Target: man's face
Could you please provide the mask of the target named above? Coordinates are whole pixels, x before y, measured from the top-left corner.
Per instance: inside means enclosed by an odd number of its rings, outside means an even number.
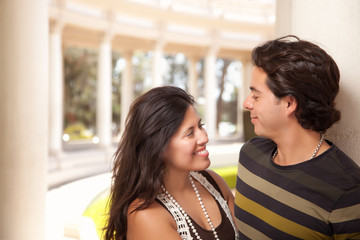
[[[244,108],[250,111],[251,121],[254,125],[254,129],[255,133],[259,136],[265,137],[273,139],[281,130],[284,124],[285,118],[284,107],[283,101],[275,96],[271,91],[266,83],[267,75],[262,69],[258,67],[254,67],[252,74],[252,78],[250,84],[250,88],[251,92],[245,100],[243,104]]]

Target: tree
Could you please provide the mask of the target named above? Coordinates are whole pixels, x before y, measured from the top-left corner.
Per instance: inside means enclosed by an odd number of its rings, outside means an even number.
[[[66,128],[72,124],[81,123],[88,129],[95,130],[96,98],[96,89],[97,67],[97,51],[81,48],[72,48],[70,47],[65,49],[64,58],[64,76],[65,80],[64,95],[64,108],[65,116],[64,127]]]
[[[84,129],[89,130],[94,136],[96,129],[96,93],[97,71],[98,52],[95,50],[83,48],[69,47],[65,49],[64,56],[64,76],[65,80],[64,95],[64,129],[73,129],[72,126],[79,126],[75,129]],[[120,111],[121,87],[120,83],[121,73],[114,70],[117,62],[120,58],[120,54],[116,52],[112,52],[112,58],[113,73],[112,76],[112,107],[114,128],[113,134],[117,133],[120,120]],[[80,138],[85,136],[79,133]]]
[[[223,109],[224,102],[222,98],[224,90],[225,80],[225,79],[227,72],[228,66],[232,63],[230,62],[232,61],[224,59],[226,60],[223,60],[222,74],[221,74],[219,87],[220,91],[219,96],[217,100],[217,112],[216,121],[216,125],[219,126],[219,123],[222,121]]]

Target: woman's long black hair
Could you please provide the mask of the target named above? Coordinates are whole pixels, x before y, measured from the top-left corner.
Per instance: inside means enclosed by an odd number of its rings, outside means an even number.
[[[113,181],[112,183],[109,201],[109,214],[104,237],[107,240],[122,240],[126,239],[128,209],[130,204],[139,197],[143,200],[141,205],[137,207],[134,211],[147,208],[155,199],[160,190],[162,183],[164,163],[162,157],[170,139],[175,134],[182,122],[188,107],[194,105],[193,97],[178,87],[166,86],[154,88],[150,90],[138,98],[132,105],[126,120],[125,130],[117,150],[114,155]]]

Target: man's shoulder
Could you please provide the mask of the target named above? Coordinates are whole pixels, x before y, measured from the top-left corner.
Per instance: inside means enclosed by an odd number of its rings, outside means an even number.
[[[335,145],[332,145],[330,153],[336,165],[336,166],[340,166],[341,171],[344,175],[353,177],[357,182],[359,185],[360,183],[360,166],[349,156]]]
[[[270,139],[262,137],[255,137],[246,142],[243,146],[244,149],[249,148],[255,147],[261,149],[272,148],[276,146],[276,144]]]
[[[271,140],[266,138],[260,137],[254,137],[244,144],[240,152],[240,158],[249,159],[256,159],[260,161],[262,159],[266,159],[271,155],[274,150],[276,146],[276,144]]]

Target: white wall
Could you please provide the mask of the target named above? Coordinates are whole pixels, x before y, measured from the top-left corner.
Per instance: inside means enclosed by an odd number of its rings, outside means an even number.
[[[327,132],[326,137],[331,140],[360,165],[360,129],[359,125],[360,107],[360,99],[359,95],[360,91],[360,0],[277,0],[277,12],[276,35],[279,36],[290,34],[298,35],[299,37],[316,43],[326,50],[334,59],[339,67],[341,76],[340,81],[340,92],[336,100],[337,106],[342,113],[342,117],[341,121],[337,123]]]

